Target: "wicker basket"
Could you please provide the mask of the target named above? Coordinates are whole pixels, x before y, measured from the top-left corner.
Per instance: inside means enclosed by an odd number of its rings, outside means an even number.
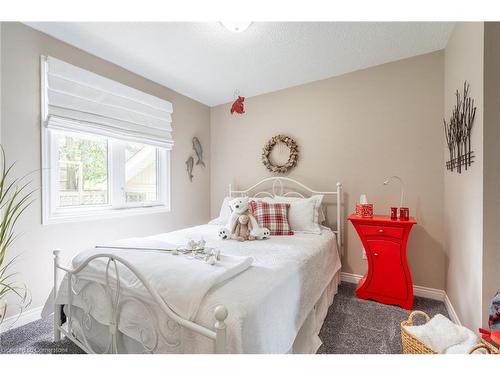
[[[491,354],[500,354],[500,350],[499,348],[483,338],[481,339],[481,343],[477,345],[481,345]]]
[[[403,354],[439,354],[433,350],[420,341],[414,336],[407,332],[404,327],[409,326],[413,326],[413,317],[420,315],[425,317],[427,323],[430,319],[430,318],[426,313],[421,311],[415,310],[409,316],[407,320],[403,321],[400,325],[401,331],[401,335],[403,350]],[[481,342],[474,346],[469,350],[469,355],[480,349],[485,349],[486,353],[489,354],[497,353],[498,350],[490,343],[482,338]]]
[[[414,336],[407,332],[404,327],[409,326],[413,326],[413,318],[419,315],[424,316],[427,323],[431,318],[424,312],[416,310],[416,311],[411,312],[407,320],[403,321],[400,325],[401,331],[401,335],[403,350],[403,354],[439,354],[431,349],[419,340]]]
[[[483,340],[482,341],[482,342],[474,346],[470,349],[468,353],[471,354],[472,354],[477,350],[481,349],[485,349],[487,355],[488,354],[492,354],[496,352],[496,351],[493,350],[491,344],[488,343]]]

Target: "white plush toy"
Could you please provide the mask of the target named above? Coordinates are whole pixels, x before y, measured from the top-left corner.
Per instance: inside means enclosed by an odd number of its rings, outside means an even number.
[[[266,239],[270,238],[270,230],[267,228],[263,227],[259,227],[254,230],[253,230],[251,234],[257,239],[259,240]]]
[[[229,202],[229,206],[231,213],[228,223],[226,224],[226,228],[230,230],[234,225],[235,221],[237,220],[239,216],[245,214],[249,214],[253,217],[250,212],[249,205],[249,197],[241,197],[233,199]],[[252,220],[252,225],[254,224]]]
[[[223,239],[227,239],[231,238],[231,232],[234,225],[236,221],[242,215],[248,215],[251,225],[252,230],[250,234],[258,239],[263,239],[269,237],[269,230],[266,228],[261,228],[255,218],[252,214],[250,208],[250,201],[249,197],[241,197],[239,198],[235,198],[229,202],[229,206],[231,211],[231,214],[227,224],[224,228],[220,228],[218,234],[219,238]]]
[[[233,227],[235,222],[239,216],[245,214],[249,216],[251,223],[252,228],[259,228],[259,224],[257,222],[255,218],[252,214],[250,208],[250,201],[249,197],[242,197],[233,199],[229,202],[229,206],[231,213],[229,220],[226,227],[230,232]]]

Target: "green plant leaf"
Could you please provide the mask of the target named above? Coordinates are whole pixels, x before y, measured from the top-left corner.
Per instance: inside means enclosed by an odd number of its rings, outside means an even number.
[[[14,172],[15,162],[7,166],[6,157],[4,148],[0,144],[0,154],[2,158],[0,165],[0,252],[0,299],[9,294],[13,294],[18,298],[21,311],[31,303],[31,295],[25,284],[19,285],[12,279],[19,274],[10,270],[19,256],[16,256],[7,262],[5,260],[8,250],[18,236],[14,230],[19,219],[35,200],[33,196],[37,190],[27,190],[32,182],[26,179],[34,172],[31,172],[19,178],[10,178]]]

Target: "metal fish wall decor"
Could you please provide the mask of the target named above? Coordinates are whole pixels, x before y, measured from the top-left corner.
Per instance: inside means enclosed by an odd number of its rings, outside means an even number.
[[[188,175],[189,178],[192,183],[193,177],[194,177],[192,173],[194,164],[194,160],[193,156],[189,156],[185,163],[186,163],[186,167]]]
[[[197,159],[196,164],[196,165],[200,165],[201,164],[204,168],[205,166],[205,165],[203,161],[203,151],[202,146],[198,138],[197,137],[193,137],[192,142],[194,152],[195,151]]]
[[[196,159],[197,159],[195,164],[194,158],[191,154],[189,157],[186,161],[186,167],[189,179],[192,183],[193,177],[193,169],[195,165],[200,165],[205,168],[205,164],[203,160],[203,151],[201,143],[197,137],[193,137],[192,140],[192,147],[195,153]]]

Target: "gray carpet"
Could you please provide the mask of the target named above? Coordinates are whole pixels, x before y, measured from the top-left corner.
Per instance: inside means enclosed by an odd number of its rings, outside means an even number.
[[[400,322],[408,317],[409,312],[398,307],[385,305],[372,301],[358,300],[354,294],[355,284],[342,283],[332,305],[329,309],[327,317],[320,333],[323,344],[319,349],[317,353],[324,354],[343,353],[347,354],[386,353],[402,353],[399,329]],[[74,344],[65,338],[57,345],[52,342],[52,319],[46,319],[33,322],[0,335],[0,353],[14,353],[63,354],[75,354],[83,352]],[[438,313],[448,316],[444,304],[440,302],[416,297],[414,305],[414,309],[422,310],[433,316]]]
[[[396,306],[386,305],[368,300],[359,300],[354,293],[356,284],[342,283],[332,305],[329,309],[328,313],[320,333],[320,337],[323,342],[317,353],[322,354],[395,354],[402,353],[400,334],[400,322],[408,317],[409,311]],[[415,297],[413,309],[425,311],[431,317],[439,313],[449,317],[443,302],[423,298]],[[415,320],[418,324],[420,320]]]
[[[0,353],[7,354],[79,354],[84,352],[71,341],[65,338],[58,344],[53,343],[53,320],[51,317],[47,319],[41,319],[20,327],[8,331],[0,335]]]

